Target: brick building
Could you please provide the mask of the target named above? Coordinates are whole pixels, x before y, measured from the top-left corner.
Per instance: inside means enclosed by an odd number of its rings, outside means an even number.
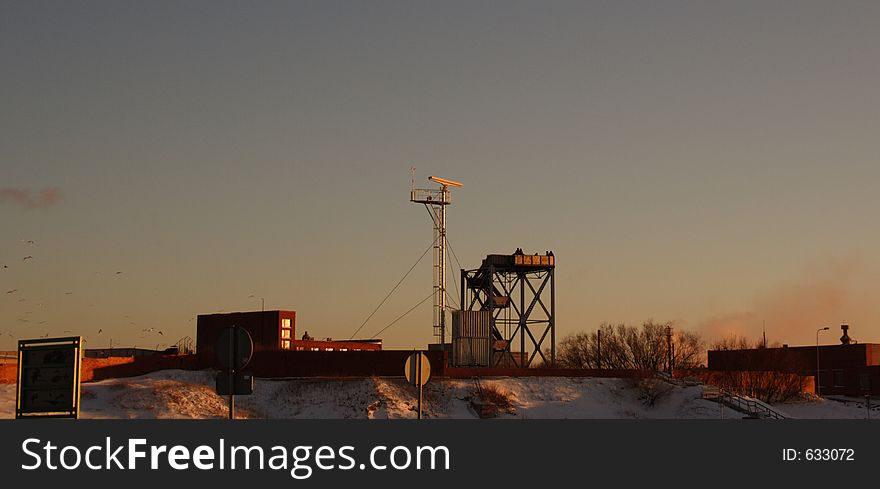
[[[198,355],[207,360],[214,359],[214,346],[221,331],[234,325],[247,330],[253,339],[255,354],[268,351],[376,351],[382,349],[382,343],[380,339],[336,341],[328,338],[321,340],[313,338],[306,332],[298,336],[296,329],[296,312],[288,310],[274,310],[270,311],[239,312],[201,315],[197,316],[196,349]]]
[[[788,347],[729,350],[709,350],[708,355],[708,369],[722,371],[781,371],[816,377],[818,371],[818,386],[822,395],[846,395],[851,396],[880,395],[880,344],[872,343],[855,343],[848,337],[848,325],[842,325],[843,334],[840,344],[829,345]]]

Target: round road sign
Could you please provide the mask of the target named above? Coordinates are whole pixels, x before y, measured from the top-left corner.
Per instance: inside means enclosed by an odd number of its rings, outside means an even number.
[[[217,362],[222,370],[233,370],[237,371],[245,367],[251,359],[253,351],[253,342],[249,333],[245,329],[234,326],[225,329],[220,333],[215,346],[215,350]]]
[[[426,384],[430,378],[430,362],[424,353],[420,352],[413,352],[408,358],[405,364],[405,377],[410,384],[417,386]]]

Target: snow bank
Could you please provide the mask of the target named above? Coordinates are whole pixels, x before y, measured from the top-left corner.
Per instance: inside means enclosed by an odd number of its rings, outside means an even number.
[[[594,378],[533,377],[511,378],[481,378],[480,384],[508,400],[511,407],[498,412],[498,417],[510,419],[586,418],[611,419],[717,419],[722,414],[718,404],[702,399],[700,386],[675,385],[652,406],[646,405],[636,381],[624,379]],[[395,419],[416,417],[417,393],[402,378],[335,378],[257,379],[254,395],[236,397],[237,416],[246,418]],[[221,418],[227,416],[227,400],[214,392],[214,372],[205,371],[163,370],[139,377],[109,380],[83,384],[81,414],[82,418]],[[423,412],[426,418],[473,419],[479,417],[472,403],[478,391],[477,381],[466,379],[435,379],[424,387]],[[864,418],[864,404],[819,400],[773,405],[798,418]],[[14,418],[15,385],[0,385],[0,418]],[[741,416],[726,407],[723,414],[728,418]]]

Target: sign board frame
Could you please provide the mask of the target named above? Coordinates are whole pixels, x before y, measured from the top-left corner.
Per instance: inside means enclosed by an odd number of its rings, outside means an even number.
[[[249,395],[253,393],[254,378],[251,373],[241,372],[249,363],[252,358],[254,346],[253,339],[247,330],[236,325],[232,325],[221,332],[216,341],[215,350],[218,365],[220,369],[215,387],[218,395],[228,395],[228,416],[230,420],[235,419],[235,395]],[[228,386],[228,390],[223,388]]]
[[[15,419],[28,418],[69,418],[78,419],[80,412],[83,342],[82,336],[18,340],[18,353]],[[59,409],[53,409],[28,406],[28,394],[37,391],[70,391],[70,402]],[[64,384],[56,385],[40,385],[34,385],[34,378],[30,372],[39,369],[54,370],[55,375],[67,373]],[[53,353],[70,360],[56,363],[45,362]],[[34,363],[43,352],[42,364]]]
[[[237,372],[245,368],[249,363],[252,358],[254,349],[254,343],[251,335],[246,329],[233,325],[222,330],[218,336],[215,345],[215,353],[218,366],[221,371],[232,371]]]
[[[218,395],[249,395],[253,394],[255,383],[255,379],[252,373],[248,372],[237,372],[230,376],[228,372],[219,372],[216,377],[215,389]]]
[[[411,385],[418,387],[427,383],[430,379],[431,375],[430,362],[426,355],[423,352],[419,351],[409,355],[405,363],[404,369],[404,373],[407,380]]]
[[[423,385],[430,380],[430,363],[428,358],[423,352],[414,350],[406,359],[404,367],[404,375],[408,383],[418,388],[417,415],[417,419],[422,419]]]

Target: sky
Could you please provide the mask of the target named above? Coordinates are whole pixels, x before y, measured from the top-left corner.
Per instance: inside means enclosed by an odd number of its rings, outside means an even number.
[[[701,332],[710,341],[734,333],[790,344],[813,344],[818,327],[832,326],[819,340],[835,343],[841,323],[850,323],[855,340],[880,343],[880,258],[876,210],[880,207],[880,4],[873,2],[530,1],[430,2],[52,2],[0,2],[0,349],[15,349],[15,339],[81,333],[92,347],[165,345],[194,334],[196,314],[261,308],[297,310],[297,329],[318,337],[348,338],[433,240],[431,224],[423,208],[409,202],[410,167],[416,167],[417,185],[428,186],[428,174],[462,181],[448,210],[449,243],[464,268],[475,268],[486,254],[553,250],[557,260],[557,336],[594,329],[603,322],[637,324],[650,319]],[[372,336],[432,291],[431,262],[426,258],[364,327],[359,336]],[[430,301],[382,333],[386,348],[416,348],[432,340]]]

